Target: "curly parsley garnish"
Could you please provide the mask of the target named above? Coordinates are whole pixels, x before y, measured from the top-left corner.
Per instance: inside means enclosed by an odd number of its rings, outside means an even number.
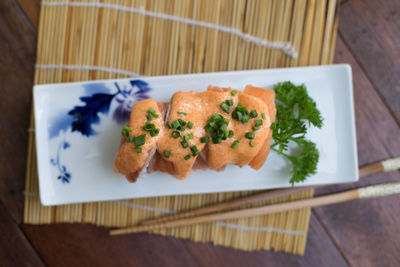
[[[308,94],[305,86],[301,85],[297,86],[288,81],[287,82],[279,83],[274,86],[276,97],[276,106],[277,112],[275,121],[271,126],[273,133],[272,137],[274,141],[271,147],[271,149],[284,156],[290,161],[292,166],[290,183],[293,185],[304,180],[311,175],[316,173],[317,166],[319,159],[319,152],[314,143],[304,138],[307,131],[307,125],[312,125],[316,127],[321,128],[323,124],[323,119],[319,110],[318,110],[314,101]],[[297,145],[296,153],[292,155],[287,154],[288,146],[291,142]]]

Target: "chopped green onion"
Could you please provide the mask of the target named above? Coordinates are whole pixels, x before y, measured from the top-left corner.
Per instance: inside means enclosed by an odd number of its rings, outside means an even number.
[[[229,106],[233,106],[233,100],[232,99],[228,99],[224,102]]]
[[[194,123],[190,121],[187,123],[187,127],[190,129],[192,129],[194,125]]]
[[[210,117],[209,122],[212,121],[219,120],[223,118],[223,116],[219,114],[215,113]]]
[[[234,133],[231,129],[228,133],[228,137],[230,138],[234,136]]]
[[[165,158],[169,158],[171,153],[169,152],[171,151],[165,150],[164,153]]]
[[[159,116],[153,108],[149,108],[147,111],[147,118],[148,120],[152,120],[152,117],[158,118]]]
[[[258,119],[260,120],[256,120],[256,122],[254,126],[252,127],[253,131],[257,131],[262,124],[263,124],[262,120]]]
[[[232,118],[236,120],[240,121],[243,123],[247,123],[249,120],[249,112],[246,107],[245,107],[239,102],[236,107],[235,109],[232,113]]]
[[[175,120],[172,124],[173,128],[176,129],[180,126],[180,122],[177,120]]]
[[[180,115],[185,115],[183,116],[187,115],[187,113],[179,111],[177,113]]]
[[[147,131],[149,132],[151,136],[157,136],[159,133],[160,129],[159,128],[155,128],[157,127],[152,123],[148,121],[147,121],[144,127],[143,126],[143,130]]]
[[[239,141],[236,140],[232,143],[231,148],[234,149],[239,145]]]
[[[240,110],[243,114],[247,114],[249,113],[246,107],[244,107],[239,101],[238,104],[236,108],[236,110],[237,108],[239,112]]]
[[[193,133],[190,133],[188,134],[183,137],[185,141],[186,140],[189,140],[194,138],[194,137]]]
[[[171,122],[169,122],[168,121],[167,126],[169,129],[173,129],[173,123]]]
[[[252,110],[249,115],[250,115],[251,118],[256,118],[258,116],[258,112],[256,110]]]
[[[212,140],[214,144],[218,144],[222,142],[222,138],[218,137],[212,137]]]
[[[145,144],[145,140],[146,134],[142,134],[144,135],[137,136],[135,139],[135,143],[137,147],[141,146]]]
[[[203,128],[205,129],[207,133],[212,133],[214,129],[212,129],[214,128],[209,125],[207,125]]]
[[[225,112],[229,114],[230,113],[230,109],[228,105],[224,102],[220,104],[220,108]]]
[[[239,92],[236,90],[232,90],[231,93],[232,96],[234,96]]]
[[[230,133],[226,130],[229,124],[229,120],[221,115],[216,113],[212,115],[208,121],[208,124],[204,127],[207,132],[211,134],[212,140],[214,144],[216,144],[220,143],[228,138]]]
[[[224,141],[228,136],[228,131],[222,129],[218,129],[216,132],[217,137],[223,138]]]
[[[255,134],[251,132],[247,132],[245,135],[246,138],[249,139],[254,139],[255,135]]]
[[[186,121],[184,121],[184,120],[179,118],[178,120],[181,126],[185,126],[186,125]]]
[[[242,123],[248,123],[249,121],[249,115],[244,115],[242,119]]]
[[[150,134],[152,136],[157,136],[159,134],[160,130],[159,128],[156,128],[152,130],[151,129]]]
[[[242,113],[238,111],[236,114],[237,114],[237,119],[240,121],[242,121],[243,117]]]
[[[182,140],[181,143],[181,144],[183,148],[187,148],[189,145],[186,140]]]
[[[236,120],[241,121],[243,116],[241,112],[240,111],[236,111],[236,110],[232,112],[232,118]]]
[[[121,132],[122,136],[127,138],[128,137],[130,132],[131,132],[131,128],[127,126],[124,126]]]
[[[180,137],[180,133],[177,131],[173,131],[171,134],[171,136],[175,139],[179,138]]]
[[[185,129],[186,122],[182,119],[178,119],[177,122],[178,120],[179,126],[175,129],[181,130],[179,131],[184,131]]]
[[[184,157],[185,160],[189,160],[191,156],[189,154]]]
[[[266,119],[266,114],[264,113],[261,114],[262,119],[266,120],[264,119]]]
[[[142,149],[140,147],[136,147],[135,149],[137,153],[142,153]]]
[[[135,136],[128,136],[127,138],[127,142],[135,142]]]
[[[190,133],[187,135],[189,140],[194,138],[194,134],[192,133]]]
[[[249,142],[250,147],[254,147],[254,145],[252,141]]]
[[[191,146],[190,148],[192,152],[193,157],[198,156],[196,155],[200,154],[200,152],[196,146],[194,145],[195,146]]]
[[[158,115],[154,109],[150,108],[148,108],[150,109],[146,111],[152,114],[150,115],[153,115],[153,117],[158,118]]]
[[[205,137],[201,137],[200,140],[201,143],[209,143],[210,139],[208,136],[203,136]]]
[[[153,123],[147,122],[146,121],[145,127],[144,125],[143,130],[148,131],[150,131],[155,128],[155,125]]]

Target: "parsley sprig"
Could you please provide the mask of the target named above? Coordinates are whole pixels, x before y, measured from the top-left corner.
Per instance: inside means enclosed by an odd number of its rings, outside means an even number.
[[[290,161],[292,165],[290,184],[293,184],[304,181],[309,176],[316,173],[317,166],[319,159],[319,152],[314,143],[306,139],[307,128],[312,125],[316,127],[321,128],[323,124],[323,119],[320,112],[317,108],[315,102],[308,94],[305,86],[301,85],[297,86],[288,81],[287,82],[279,83],[274,86],[276,97],[276,104],[277,112],[275,121],[271,126],[273,133],[272,137],[274,141],[271,147],[271,149],[282,155]],[[294,149],[293,155],[287,153],[289,143],[293,142],[297,145],[297,149]]]

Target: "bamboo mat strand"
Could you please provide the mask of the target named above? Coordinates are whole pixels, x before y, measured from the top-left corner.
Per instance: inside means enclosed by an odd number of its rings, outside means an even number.
[[[257,0],[253,1],[239,0],[175,0],[171,1],[151,0],[76,0],[72,1],[47,0],[41,2],[36,68],[34,79],[35,84],[133,77],[140,75],[148,76],[281,67],[327,64],[332,62],[337,26],[337,0]],[[124,227],[133,225],[143,220],[224,201],[251,194],[253,192],[229,192],[225,193],[134,199],[45,207],[40,204],[39,195],[34,131],[29,131],[28,157],[25,193],[24,222],[31,224],[70,223],[87,223],[109,227]],[[272,250],[304,254],[311,209],[304,209],[296,211],[169,229],[158,230],[154,233],[216,244],[244,250]],[[313,197],[313,189],[257,204],[276,203]],[[34,130],[33,116],[30,126]]]

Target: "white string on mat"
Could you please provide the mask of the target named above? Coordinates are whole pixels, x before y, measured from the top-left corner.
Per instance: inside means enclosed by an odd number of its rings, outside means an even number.
[[[117,200],[116,201],[112,201],[114,202],[121,205],[139,209],[149,211],[161,213],[166,214],[173,214],[177,213],[175,211],[149,206],[142,205],[125,201],[121,201]]]
[[[271,227],[256,227],[240,225],[229,223],[224,222],[220,221],[215,221],[214,224],[228,228],[230,228],[244,231],[263,232],[273,232],[281,234],[296,235],[306,235],[306,232],[302,231],[290,230],[283,229]],[[116,200],[118,201],[112,201],[114,202],[122,205],[127,206],[134,208],[142,209],[142,210],[158,212],[166,214],[174,214],[177,212],[173,210],[172,210],[157,208],[151,206],[147,206],[133,203],[125,201],[120,201]]]
[[[261,232],[274,232],[279,234],[298,235],[306,235],[306,232],[304,231],[289,230],[271,227],[257,227],[240,225],[218,221],[213,224],[225,227],[244,231]],[[115,200],[114,203],[133,208],[166,214],[175,214],[177,211],[171,210],[143,205],[120,200]],[[39,193],[34,192],[30,192],[24,191],[24,196],[30,196],[39,197]]]
[[[107,67],[102,66],[82,65],[78,65],[58,64],[35,64],[35,68],[40,69],[56,69],[77,70],[85,70],[100,71],[123,75],[131,77],[137,77],[142,75],[135,73],[128,71]]]
[[[40,3],[43,6],[48,6],[52,7],[57,6],[85,7],[108,8],[142,15],[157,18],[178,22],[187,24],[216,30],[234,35],[235,35],[248,42],[250,42],[263,47],[282,50],[284,53],[293,58],[297,58],[297,52],[290,42],[277,42],[265,40],[243,32],[235,28],[220,25],[192,19],[186,18],[170,15],[163,13],[148,11],[143,8],[136,8],[119,5],[115,4],[94,2],[68,2],[64,1],[56,2],[50,2],[44,1]]]

